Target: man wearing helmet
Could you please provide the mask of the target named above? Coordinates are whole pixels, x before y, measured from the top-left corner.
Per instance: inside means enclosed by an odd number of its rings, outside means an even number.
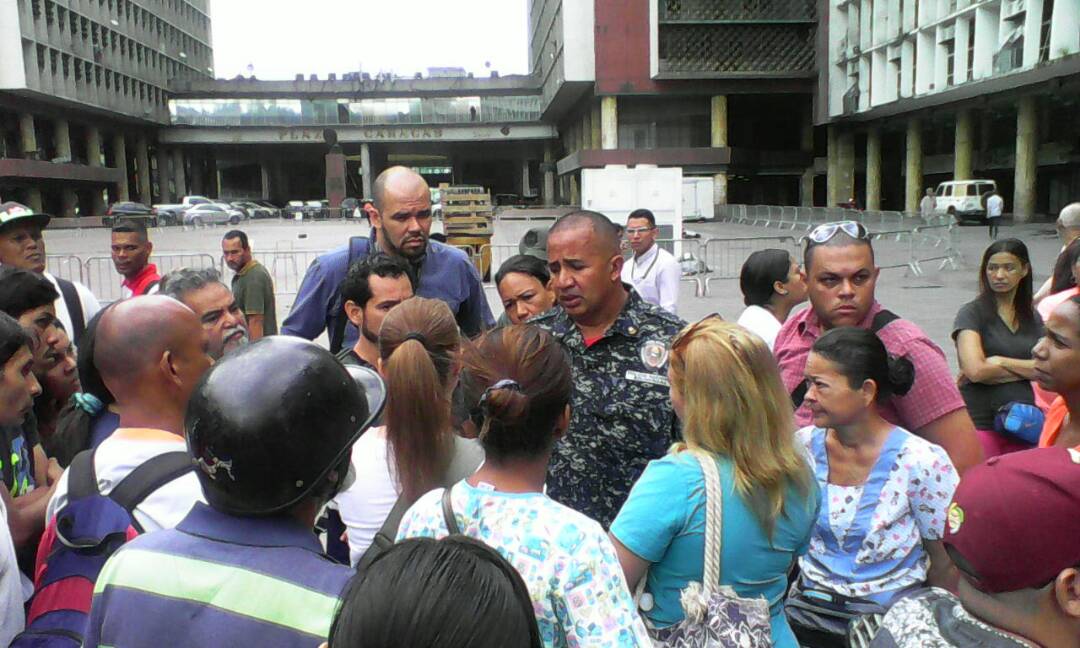
[[[141,536],[123,546],[104,567],[97,581],[84,645],[168,645],[173,646],[240,645],[311,648],[325,639],[352,569],[326,559],[312,527],[318,509],[349,483],[351,447],[379,415],[384,401],[383,383],[372,370],[343,366],[321,346],[297,338],[269,336],[229,354],[203,377],[189,401],[184,424],[188,451],[208,504],[197,504],[175,528]]]

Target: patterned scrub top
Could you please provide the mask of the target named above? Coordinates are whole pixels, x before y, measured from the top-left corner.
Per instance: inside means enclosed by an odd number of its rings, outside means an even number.
[[[922,544],[923,540],[940,540],[943,536],[948,506],[960,478],[943,448],[899,428],[904,437],[893,462],[870,521],[869,532],[854,558],[855,565],[870,565],[901,561],[913,555],[918,556],[909,567],[897,567],[876,580],[848,583],[825,570],[818,558],[826,553],[825,543],[820,533],[820,522],[811,539],[808,554],[799,560],[804,577],[818,585],[845,596],[862,598],[921,585],[927,578],[929,559]],[[819,479],[823,501],[821,516],[828,514],[828,525],[837,538],[842,538],[851,531],[864,486],[844,486],[822,483]],[[812,447],[814,436],[825,435],[825,430],[811,426],[797,431],[797,440],[806,447],[809,463],[816,469],[816,460]]]
[[[508,493],[472,486],[463,481],[452,487],[451,498],[456,520],[463,534],[481,540],[498,551],[517,569],[529,590],[543,643],[548,647],[652,647],[649,636],[637,612],[612,544],[599,524],[539,493]],[[441,538],[448,535],[441,504],[443,489],[436,489],[421,497],[405,515],[399,529],[398,540],[415,537]]]

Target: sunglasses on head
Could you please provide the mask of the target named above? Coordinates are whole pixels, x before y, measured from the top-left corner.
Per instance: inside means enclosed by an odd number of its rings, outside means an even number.
[[[835,237],[837,233],[842,232],[854,239],[859,240],[870,240],[870,235],[868,231],[862,224],[855,221],[840,221],[823,224],[813,229],[807,236],[808,244],[823,244]]]

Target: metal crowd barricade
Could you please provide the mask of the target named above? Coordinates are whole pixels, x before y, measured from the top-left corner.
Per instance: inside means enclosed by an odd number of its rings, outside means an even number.
[[[732,279],[738,279],[743,264],[749,255],[755,251],[773,248],[785,249],[795,257],[798,252],[798,243],[794,236],[787,235],[733,238],[712,238],[704,242],[704,260],[708,270],[702,294],[709,297],[709,287],[713,281]]]
[[[86,258],[84,266],[86,285],[95,295],[101,303],[111,303],[122,298],[121,284],[123,279],[116,271],[111,256],[97,256]],[[155,264],[162,276],[170,272],[184,267],[220,269],[219,260],[209,254],[193,252],[154,254],[149,261]]]
[[[472,257],[474,262],[481,274],[483,280],[486,276],[486,281],[493,284],[496,272],[503,263],[512,256],[519,254],[519,244],[486,244],[481,246],[473,252]]]
[[[276,297],[280,297],[282,302],[289,302],[288,298],[295,297],[309,267],[319,255],[324,254],[327,250],[283,249],[277,249],[260,253],[258,259],[269,272],[274,282],[274,292]]]
[[[48,271],[55,276],[66,280],[85,284],[82,259],[74,255],[47,255],[46,259]]]
[[[938,270],[943,270],[948,267],[953,270],[959,270],[963,265],[964,261],[956,240],[956,222],[948,222],[923,226],[915,228],[912,238],[912,265],[917,275],[923,275],[922,263],[940,261]]]

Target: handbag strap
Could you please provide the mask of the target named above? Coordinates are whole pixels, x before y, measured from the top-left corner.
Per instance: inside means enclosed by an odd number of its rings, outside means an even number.
[[[722,493],[719,472],[715,458],[709,453],[695,449],[694,455],[701,467],[705,478],[706,496],[706,521],[703,588],[708,596],[714,593],[718,590],[721,574],[722,530],[723,526],[722,517],[723,508],[722,501]]]

